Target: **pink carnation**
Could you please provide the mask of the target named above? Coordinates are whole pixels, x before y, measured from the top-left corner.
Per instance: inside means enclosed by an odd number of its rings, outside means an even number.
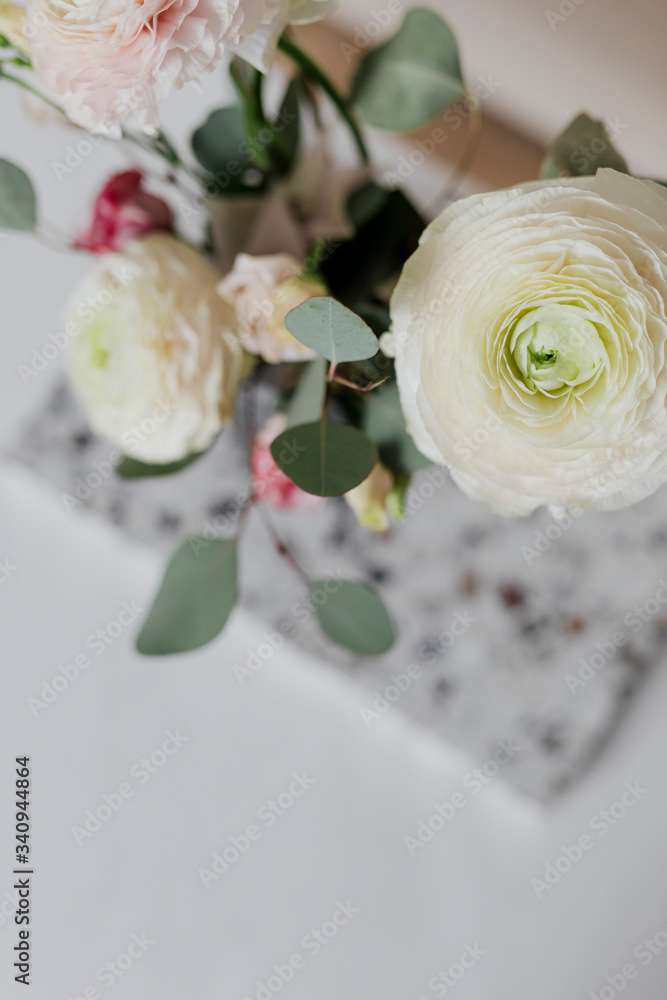
[[[251,460],[253,489],[260,498],[265,500],[275,507],[308,510],[316,509],[322,504],[323,498],[307,493],[294,484],[276,464],[270,450],[271,443],[285,429],[286,421],[284,414],[277,413],[270,418],[255,439]]]
[[[90,0],[77,4],[62,0],[28,0],[26,36],[34,68],[43,85],[58,102],[72,121],[84,128],[120,136],[120,123],[124,121],[149,130],[157,127],[157,105],[167,98],[173,87],[179,87],[213,68],[222,56],[222,39],[234,19],[232,4],[209,0]]]
[[[266,71],[275,53],[278,37],[288,24],[319,20],[336,7],[338,0],[78,0],[27,0],[26,39],[34,68],[42,84],[74,123],[86,129],[120,137],[122,122],[151,131],[158,127],[157,106],[175,89],[213,69],[220,60],[226,47]]]
[[[96,253],[122,251],[130,240],[152,231],[171,231],[173,227],[173,217],[171,209],[166,202],[144,190],[142,175],[138,170],[130,170],[113,175],[107,182],[96,198],[91,219],[85,231],[76,239],[75,246]]]

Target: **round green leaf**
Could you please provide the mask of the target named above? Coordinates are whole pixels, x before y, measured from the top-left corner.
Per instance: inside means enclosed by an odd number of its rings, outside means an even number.
[[[158,655],[187,652],[199,648],[212,640],[221,632],[237,600],[237,564],[236,541],[194,537],[183,543],[170,560],[156,598],[137,640],[136,646],[139,652],[148,655]]]
[[[369,326],[356,314],[333,298],[324,296],[309,299],[288,313],[285,322],[289,331],[296,339],[333,363],[341,363],[367,359],[375,355],[379,348],[377,338]]]
[[[385,44],[368,53],[361,62],[353,83],[351,99],[361,110],[369,124],[378,128],[396,131],[405,131],[420,127],[467,93],[462,75],[456,38],[446,22],[433,11],[417,7],[408,13],[399,32]]]
[[[6,159],[0,159],[0,227],[28,232],[34,231],[36,227],[36,198],[33,186],[27,174],[20,168]]]
[[[298,486],[306,492],[320,496],[335,496],[348,492],[364,480],[371,472],[378,459],[377,449],[371,440],[356,428],[327,419],[323,419],[313,423],[288,428],[272,442],[271,449],[274,460],[281,470]]]
[[[318,622],[323,632],[336,643],[361,654],[378,655],[388,650],[394,641],[394,630],[385,606],[375,591],[365,585],[345,581],[331,594],[331,580],[311,582],[311,598],[316,610]],[[326,600],[322,601],[321,594],[326,595]]]
[[[265,175],[257,167],[251,155],[243,112],[239,107],[227,107],[213,111],[204,124],[193,133],[191,143],[193,152],[198,162],[214,177],[209,186],[210,196],[228,196],[257,193],[265,182]]]

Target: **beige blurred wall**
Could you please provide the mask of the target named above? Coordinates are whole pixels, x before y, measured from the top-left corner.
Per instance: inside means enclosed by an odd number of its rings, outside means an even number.
[[[491,76],[497,87],[487,103],[488,112],[541,143],[547,143],[580,109],[619,124],[618,146],[627,156],[634,171],[667,178],[667,0],[423,0],[422,4],[405,1],[402,7],[431,6],[446,18],[458,34],[467,80],[474,86],[478,78]],[[375,30],[374,10],[386,22],[388,0],[342,0],[336,21],[362,40]],[[385,34],[395,30],[402,18],[399,14],[385,29]]]

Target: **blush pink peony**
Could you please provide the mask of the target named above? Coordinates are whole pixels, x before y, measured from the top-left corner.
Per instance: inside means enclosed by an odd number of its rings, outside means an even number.
[[[171,231],[173,227],[173,217],[171,209],[166,202],[144,190],[142,174],[135,169],[112,175],[96,198],[89,224],[76,240],[75,246],[96,253],[122,251],[130,240],[153,231]]]

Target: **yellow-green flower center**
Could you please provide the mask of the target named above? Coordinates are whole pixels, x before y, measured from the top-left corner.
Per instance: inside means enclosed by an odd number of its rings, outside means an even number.
[[[583,309],[574,305],[546,305],[528,311],[516,322],[509,339],[509,351],[521,380],[530,392],[540,391],[546,394],[559,394],[594,380],[604,366],[608,354],[595,324],[588,319]]]

